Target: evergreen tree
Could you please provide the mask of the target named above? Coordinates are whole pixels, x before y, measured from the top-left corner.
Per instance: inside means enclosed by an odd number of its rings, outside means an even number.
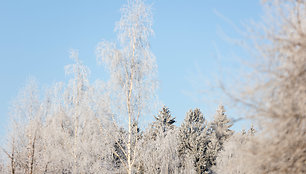
[[[211,167],[215,165],[216,165],[216,159],[218,155],[218,154],[223,148],[225,141],[229,139],[229,138],[233,133],[233,131],[229,129],[232,125],[231,121],[229,120],[225,114],[225,110],[223,105],[219,105],[219,106],[212,122],[210,125],[210,136],[206,154],[207,166],[207,171],[211,173]]]
[[[127,161],[127,159],[125,155],[125,152],[127,148],[125,143],[124,141],[128,135],[128,132],[122,127],[120,127],[116,132],[114,137],[116,138],[113,145],[112,160],[112,164],[115,169],[116,169],[116,173],[123,173],[125,172],[124,165]],[[138,121],[137,123],[134,119],[132,126],[133,134],[136,135],[137,135],[137,139],[135,139],[132,143],[133,146],[137,146],[139,140],[140,141],[142,138],[142,132],[138,125]]]
[[[126,136],[127,133],[126,132],[123,128],[120,128],[118,132],[118,135],[115,142],[114,143],[114,148],[112,158],[112,163],[114,167],[115,168],[120,171],[121,168],[123,168],[123,163],[127,161],[126,160],[124,153],[124,149],[125,151],[126,149],[125,145],[123,141],[124,138],[122,137]]]
[[[218,110],[217,108],[217,113],[215,114],[213,122],[211,124],[211,129],[212,127],[214,137],[216,138],[218,142],[218,146],[217,150],[220,151],[222,148],[224,143],[233,133],[233,131],[229,129],[232,125],[231,121],[228,119],[225,113],[225,110],[223,105],[219,105]]]
[[[160,134],[164,134],[165,137],[167,131],[169,130],[173,130],[174,129],[174,125],[173,125],[176,121],[174,116],[173,118],[168,107],[164,106],[163,107],[162,109],[157,116],[154,116],[155,120],[152,124],[151,130],[152,134],[150,135],[154,138],[152,139],[156,139],[156,135],[157,136]]]
[[[138,167],[140,173],[177,173],[178,167],[179,161],[178,163],[177,142],[177,130],[173,124],[175,123],[175,118],[171,116],[170,110],[164,105],[162,109],[157,116],[154,116],[155,120],[150,126],[145,133],[143,138],[140,144],[141,148],[139,156]]]
[[[186,164],[184,164],[185,159],[191,159],[193,162],[193,164],[197,173],[204,173],[204,171],[206,171],[207,166],[207,162],[205,158],[205,154],[207,149],[208,140],[207,133],[207,124],[203,116],[203,115],[199,109],[194,109],[196,110],[191,110],[187,113],[183,123],[181,126],[179,130],[179,142],[178,149],[181,162],[181,167],[184,168],[186,167]]]

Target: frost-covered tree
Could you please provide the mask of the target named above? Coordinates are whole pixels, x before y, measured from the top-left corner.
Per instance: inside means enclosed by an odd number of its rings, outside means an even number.
[[[97,172],[106,172],[112,169],[110,165],[111,153],[113,140],[108,137],[114,129],[110,126],[109,118],[110,112],[107,104],[105,104],[103,93],[101,94],[99,90],[100,86],[96,87],[89,83],[89,69],[80,61],[76,52],[72,52],[72,57],[75,63],[66,67],[67,72],[72,74],[73,76],[69,82],[63,92],[63,102],[64,114],[68,116],[67,130],[69,131],[68,141],[65,145],[67,149],[65,150],[70,153],[70,158],[65,162],[69,162],[68,166],[70,166],[70,172],[76,173]],[[102,97],[100,99],[95,97]]]
[[[245,149],[249,144],[254,135],[254,128],[251,127],[247,132],[244,131],[233,134],[224,144],[224,149],[218,153],[218,155],[216,159],[216,165],[211,167],[213,168],[214,173],[223,174],[231,174],[244,173],[248,173],[252,170],[257,170],[255,169],[251,169],[249,165],[250,165],[251,161],[245,160],[248,159],[248,153],[246,153],[241,149]]]
[[[265,1],[263,5],[266,13],[263,19],[264,21],[255,27],[252,26],[252,30],[257,29],[260,31],[255,32],[255,41],[253,47],[256,52],[254,71],[254,75],[251,82],[247,81],[250,85],[244,87],[241,97],[236,96],[251,116],[255,119],[259,121],[259,125],[262,129],[258,131],[245,148],[241,148],[240,154],[244,154],[243,163],[238,165],[236,160],[230,166],[236,165],[240,166],[244,165],[248,168],[244,173],[276,173],[280,174],[287,173],[306,173],[306,133],[306,109],[305,105],[306,101],[306,42],[306,0],[294,0],[290,1],[280,0],[272,0],[270,1]]]
[[[143,137],[138,146],[139,150],[138,154],[139,158],[137,161],[137,165],[139,168],[140,173],[177,173],[179,170],[179,162],[177,145],[178,141],[177,137],[178,129],[174,127],[175,119],[171,115],[169,108],[164,106],[157,116],[154,116],[155,120],[146,130]]]
[[[156,82],[155,78],[156,68],[155,58],[150,50],[149,38],[153,32],[151,28],[152,22],[150,7],[140,0],[128,0],[128,3],[121,9],[122,15],[120,21],[117,23],[116,28],[118,39],[118,43],[102,42],[97,46],[97,56],[109,71],[110,77],[110,88],[112,91],[111,96],[113,103],[112,108],[116,118],[120,117],[125,119],[127,130],[127,139],[124,140],[126,149],[123,149],[127,161],[123,163],[128,174],[135,172],[134,165],[137,150],[133,144],[137,145],[137,137],[133,128],[133,121],[139,122],[139,118],[143,116],[148,109],[150,101],[154,98],[156,86]],[[134,129],[138,129],[137,124]]]
[[[213,133],[218,142],[218,146],[217,150],[220,151],[222,148],[223,144],[233,133],[232,129],[231,131],[230,129],[232,125],[231,121],[228,119],[225,113],[225,110],[223,105],[219,105],[217,112],[214,117],[214,120],[211,122],[211,126],[210,124]]]
[[[175,128],[167,130],[167,134],[160,133],[162,134],[156,134],[155,138],[149,138],[153,135],[151,133],[147,132],[150,135],[146,135],[140,142],[137,148],[139,148],[137,156],[139,156],[136,162],[139,169],[139,173],[162,173],[160,174],[169,173],[179,173],[180,170],[179,165],[180,167],[179,155],[177,145],[178,147],[178,130]]]
[[[194,167],[197,173],[204,173],[204,172],[207,168],[207,161],[205,158],[205,154],[207,149],[207,145],[209,141],[208,135],[207,134],[208,130],[207,123],[204,118],[203,115],[199,109],[194,109],[196,110],[191,110],[187,113],[185,118],[184,121],[179,129],[179,143],[178,148],[180,158],[182,165],[183,168],[187,166],[184,162],[187,160],[185,159],[191,159]]]
[[[96,173],[107,173],[114,170],[111,163],[112,147],[113,141],[109,136],[114,130],[110,124],[109,116],[110,112],[107,100],[100,85],[91,85],[88,80],[88,69],[78,59],[77,55],[74,51],[74,64],[67,66],[66,70],[70,72],[73,76],[67,84],[61,83],[57,83],[53,86],[47,89],[45,93],[42,93],[37,90],[35,83],[31,82],[21,91],[19,96],[13,104],[11,114],[11,122],[10,133],[8,137],[8,143],[4,151],[8,158],[7,165],[11,173]]]
[[[231,121],[228,119],[225,113],[225,110],[223,105],[219,105],[219,106],[213,120],[210,124],[209,137],[209,142],[207,146],[207,150],[205,156],[206,156],[207,166],[206,165],[207,171],[211,171],[211,167],[215,165],[216,165],[216,159],[218,155],[219,152],[224,148],[224,144],[230,137],[233,133],[233,131],[229,129],[232,125]]]
[[[150,129],[152,138],[154,138],[160,134],[166,134],[168,130],[173,130],[175,126],[174,124],[176,121],[175,122],[175,117],[172,117],[172,116],[169,109],[165,106],[164,105],[162,109],[157,116],[154,116],[155,120],[152,124]]]
[[[254,154],[254,164],[258,166],[259,173],[306,173],[306,167],[305,163],[306,159],[306,113],[306,109],[305,105],[306,101],[306,29],[306,1],[302,0],[288,1],[275,1],[271,2],[273,6],[269,6],[269,16],[271,20],[266,26],[265,31],[266,44],[261,45],[259,50],[263,58],[264,64],[258,69],[264,77],[254,89],[252,98],[255,106],[257,119],[261,117],[265,134],[254,141],[255,148],[250,147],[250,153]],[[257,101],[258,96],[262,97],[262,102]],[[257,149],[255,153],[252,152]]]
[[[24,173],[31,174],[40,171],[40,165],[39,156],[42,150],[42,139],[41,135],[42,121],[44,118],[43,108],[38,94],[38,88],[36,82],[32,79],[19,94],[13,105],[13,109],[10,114],[11,127],[10,133],[8,137],[8,143],[6,148],[4,148],[4,152],[5,152],[10,161],[10,172],[15,173]]]
[[[89,86],[88,77],[89,72],[88,68],[81,63],[78,57],[78,53],[75,51],[71,51],[71,58],[75,60],[75,64],[70,65],[66,66],[66,72],[71,74],[75,76],[68,82],[68,87],[65,92],[67,99],[65,102],[66,108],[68,109],[68,113],[71,117],[72,124],[73,128],[73,137],[71,150],[73,155],[73,163],[71,164],[73,167],[73,174],[80,170],[78,169],[80,164],[78,163],[78,159],[81,154],[79,146],[81,146],[80,141],[80,137],[82,133],[82,127],[87,125],[82,125],[83,121],[82,119],[86,120],[87,119],[85,115],[88,111],[86,107],[88,100],[88,92],[90,88]]]
[[[126,147],[124,141],[126,138],[127,133],[126,132],[123,128],[120,128],[119,132],[118,130],[116,141],[114,143],[113,158],[112,163],[114,167],[115,168],[120,171],[120,169],[124,168],[121,166],[125,164],[123,163],[127,160],[125,155]]]

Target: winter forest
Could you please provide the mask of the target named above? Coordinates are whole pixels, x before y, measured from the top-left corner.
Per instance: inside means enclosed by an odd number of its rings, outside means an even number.
[[[106,70],[109,76],[107,80],[97,80],[93,82],[89,81],[90,70],[79,57],[77,50],[70,50],[70,57],[75,63],[65,66],[65,72],[71,79],[67,82],[58,82],[42,91],[35,80],[30,80],[12,104],[9,116],[9,130],[4,144],[1,148],[0,173],[29,174],[57,173],[62,174],[126,173],[131,174],[191,174],[195,173],[202,174],[299,174],[306,173],[306,0],[268,0],[262,2],[265,19],[262,23],[251,24],[247,27],[249,48],[256,59],[248,65],[250,70],[239,90],[234,91],[221,84],[220,88],[228,98],[240,108],[245,117],[255,123],[246,130],[238,131],[231,128],[235,122],[226,112],[227,105],[216,106],[213,119],[209,120],[199,108],[189,108],[181,125],[176,124],[176,118],[166,104],[160,104],[157,94],[158,84],[156,59],[150,48],[150,39],[153,33],[152,26],[153,15],[151,9],[152,5],[142,0],[127,0],[120,10],[121,16],[115,27],[117,38],[112,41],[105,40],[97,44],[96,51],[97,63]],[[143,121],[152,116],[154,120],[148,124]]]

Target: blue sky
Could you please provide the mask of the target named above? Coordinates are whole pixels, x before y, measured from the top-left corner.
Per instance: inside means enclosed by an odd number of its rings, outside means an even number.
[[[58,0],[48,1],[33,0],[23,1],[2,1],[0,3],[0,92],[0,123],[1,129],[0,134],[3,135],[7,120],[10,102],[16,97],[19,89],[23,87],[29,77],[34,76],[41,86],[48,86],[58,81],[65,81],[69,78],[64,74],[64,66],[73,62],[67,53],[71,49],[79,49],[80,58],[92,71],[91,79],[106,78],[103,68],[96,63],[95,49],[98,43],[103,40],[116,40],[114,30],[115,22],[120,19],[120,7],[126,2],[122,0],[98,0],[80,1],[72,0],[62,1]],[[218,103],[222,103],[219,90],[208,91],[207,82],[214,82],[217,77],[221,77],[226,81],[231,80],[231,75],[239,65],[230,60],[237,55],[244,55],[240,48],[228,42],[222,37],[222,32],[231,37],[240,37],[233,26],[225,19],[228,19],[237,26],[242,28],[242,24],[252,19],[257,20],[261,14],[260,2],[256,0],[237,0],[233,1],[223,0],[151,0],[147,2],[153,4],[153,14],[154,18],[153,27],[155,34],[151,39],[152,52],[156,55],[160,88],[158,93],[160,101],[168,106],[179,123],[184,119],[185,114],[189,109],[197,107],[201,109],[206,117],[211,117],[217,107]],[[236,117],[238,113],[225,105],[229,117]],[[221,67],[228,69],[225,73],[220,71]],[[244,126],[236,125],[236,130]]]

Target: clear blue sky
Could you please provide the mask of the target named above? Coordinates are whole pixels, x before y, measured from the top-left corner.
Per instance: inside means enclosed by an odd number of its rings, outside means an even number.
[[[92,80],[103,77],[102,67],[96,64],[95,50],[97,43],[103,40],[115,40],[114,25],[120,18],[120,7],[126,2],[122,0],[90,0],[86,1],[68,0],[59,0],[45,1],[37,0],[17,1],[1,0],[0,5],[0,97],[0,130],[0,135],[3,135],[8,116],[9,104],[16,96],[20,88],[24,86],[26,79],[32,76],[36,78],[41,86],[48,86],[57,81],[67,81],[64,71],[64,66],[71,63],[68,52],[71,48],[79,50],[80,58],[92,71]],[[189,109],[197,107],[201,109],[206,117],[211,117],[217,107],[218,102],[223,102],[219,97],[218,90],[204,93],[201,89],[207,87],[206,82],[214,81],[219,72],[220,66],[226,66],[230,71],[235,69],[237,65],[231,64],[230,57],[240,53],[240,49],[226,42],[220,35],[221,31],[232,37],[238,37],[233,26],[222,17],[218,13],[230,20],[238,26],[250,19],[259,19],[261,12],[260,2],[256,0],[237,0],[233,1],[223,0],[151,0],[147,3],[153,3],[153,11],[154,19],[153,28],[156,34],[151,40],[151,48],[157,59],[160,84],[159,97],[162,102],[169,107],[179,123],[184,119],[185,114]],[[228,116],[235,117],[235,112],[225,106],[228,111]],[[218,51],[222,54],[221,59],[216,59]],[[225,79],[232,78],[225,75]]]

